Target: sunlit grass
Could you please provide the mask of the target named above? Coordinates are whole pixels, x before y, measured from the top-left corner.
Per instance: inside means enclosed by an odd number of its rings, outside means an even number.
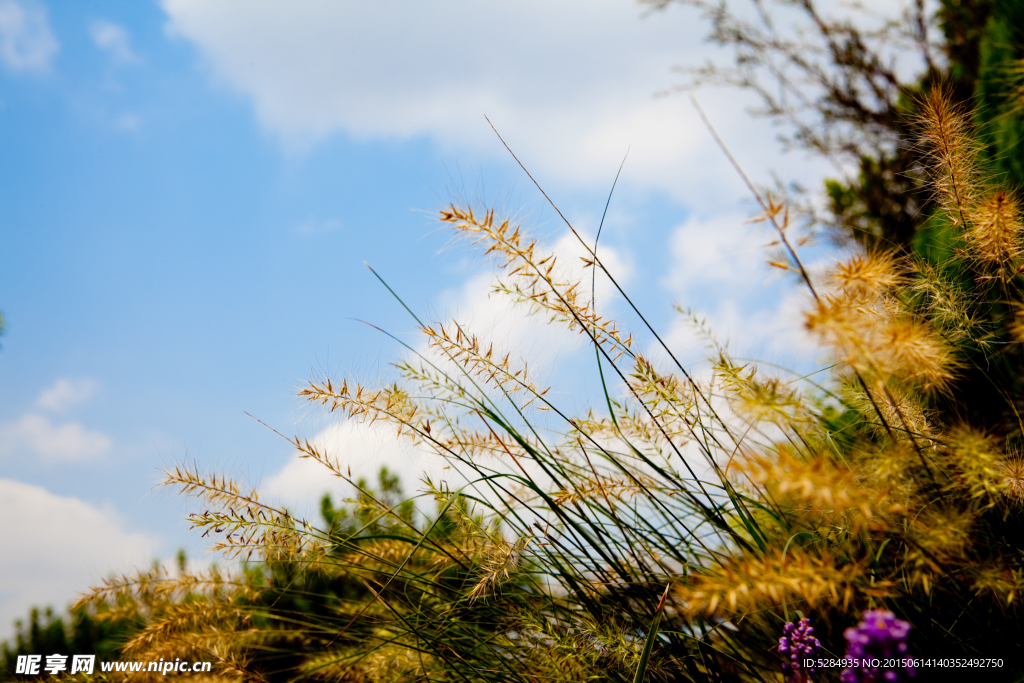
[[[1024,538],[1021,534],[1021,332],[1021,224],[1015,195],[985,177],[966,114],[937,94],[920,103],[920,145],[955,246],[942,262],[888,250],[854,254],[817,281],[803,267],[784,200],[757,194],[765,213],[809,295],[805,329],[821,342],[827,370],[810,381],[762,371],[719,348],[710,373],[698,374],[680,363],[604,268],[597,246],[584,243],[584,266],[612,282],[640,324],[635,337],[627,323],[599,315],[586,275],[574,277],[526,228],[486,207],[447,205],[437,218],[495,260],[501,274],[497,292],[589,341],[603,392],[585,414],[568,413],[531,374],[525,361],[458,321],[416,321],[426,341],[421,353],[410,343],[394,384],[367,387],[345,378],[316,377],[298,395],[337,420],[385,424],[398,437],[441,457],[460,478],[428,483],[417,514],[386,475],[377,487],[353,481],[335,455],[300,437],[289,440],[299,455],[318,462],[358,491],[348,507],[324,506],[324,522],[300,520],[226,478],[179,466],[164,481],[201,504],[191,519],[226,557],[245,560],[237,569],[172,577],[156,572],[112,582],[85,600],[135,612],[146,624],[124,649],[132,658],[215,657],[220,677],[273,681],[303,678],[355,681],[779,680],[784,659],[776,650],[786,622],[808,617],[829,657],[844,655],[843,629],[857,625],[864,610],[886,608],[911,624],[913,654],[920,657],[1003,657],[1007,666],[993,675],[1019,671]],[[836,680],[840,670],[822,669],[816,678]],[[633,339],[652,338],[646,352]]]

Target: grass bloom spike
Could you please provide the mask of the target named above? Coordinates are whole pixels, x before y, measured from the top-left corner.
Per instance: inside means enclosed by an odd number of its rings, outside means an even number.
[[[1024,227],[1021,222],[1019,202],[1013,194],[1004,190],[996,190],[982,200],[973,213],[973,220],[968,231],[968,242],[975,256],[987,265],[1006,268],[1015,266],[1021,255],[1022,245],[1022,231]]]
[[[1003,489],[1006,496],[1011,500],[1020,505],[1024,505],[1024,459],[1018,455],[1003,462],[1000,467],[1002,476]]]
[[[957,226],[966,229],[971,210],[980,197],[982,181],[979,160],[980,151],[972,132],[967,108],[954,102],[947,92],[942,89],[933,89],[920,103],[920,113],[918,121],[920,133],[919,142],[923,158],[931,178],[933,192],[937,203]]]
[[[834,281],[842,291],[849,295],[867,300],[876,299],[905,283],[906,279],[900,271],[895,252],[876,251],[867,253],[858,253],[845,262],[837,264],[832,276]]]
[[[536,240],[524,236],[520,226],[512,224],[509,217],[498,223],[493,209],[486,210],[482,219],[470,207],[462,208],[453,204],[439,214],[440,221],[450,225],[454,231],[473,237],[474,244],[482,245],[485,255],[496,254],[500,266],[507,274],[508,280],[497,285],[497,291],[512,295],[517,302],[529,305],[536,311],[548,312],[552,319],[564,322],[572,329],[581,329],[598,343],[615,349],[616,355],[629,352],[633,340],[621,336],[615,322],[597,314],[581,282],[567,279],[556,255],[542,252]],[[584,266],[595,267],[595,261],[584,259]]]

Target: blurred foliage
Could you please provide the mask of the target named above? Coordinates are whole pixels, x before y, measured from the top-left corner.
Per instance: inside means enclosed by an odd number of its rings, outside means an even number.
[[[3,643],[0,658],[0,681],[26,680],[27,676],[15,674],[17,657],[21,655],[80,654],[88,655],[95,654],[98,660],[114,660],[119,658],[119,646],[143,625],[141,621],[132,618],[114,619],[98,617],[96,608],[79,607],[71,609],[64,615],[56,616],[49,607],[41,614],[38,608],[31,608],[27,621],[15,621],[15,636],[11,641]],[[98,610],[101,614],[106,606],[99,606]]]
[[[1024,159],[1019,144],[1024,120],[1019,98],[1023,77],[1022,4],[1016,0],[940,0],[939,4],[908,3],[896,21],[883,21],[865,6],[786,0],[752,3],[733,13],[727,4],[694,0],[644,0],[657,8],[676,3],[699,7],[712,24],[711,41],[733,50],[736,62],[731,66],[716,63],[679,69],[689,78],[676,89],[689,89],[706,84],[734,86],[752,92],[760,103],[754,114],[769,117],[781,124],[786,144],[821,155],[853,173],[825,181],[828,210],[821,218],[838,241],[853,239],[867,246],[908,249],[932,240],[921,236],[934,210],[918,153],[913,144],[918,100],[940,86],[952,100],[976,111],[976,127],[985,145],[985,159],[1003,184],[1015,189],[1024,185]]]

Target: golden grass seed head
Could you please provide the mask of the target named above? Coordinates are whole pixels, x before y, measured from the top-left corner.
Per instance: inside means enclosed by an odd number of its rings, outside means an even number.
[[[844,262],[838,263],[831,277],[840,288],[850,296],[868,299],[878,297],[890,289],[905,284],[906,278],[899,270],[896,255],[891,251],[872,251],[872,252],[856,254]]]
[[[954,480],[953,485],[965,489],[973,500],[980,500],[990,506],[1002,497],[1006,485],[1005,468],[1005,459],[996,441],[992,436],[966,426],[961,426],[952,430],[944,440],[947,446],[944,452],[949,465],[950,473]]]
[[[1018,454],[1005,460],[999,464],[999,469],[1003,491],[1005,496],[1015,504],[1024,506],[1024,459]]]
[[[981,261],[1007,268],[1020,257],[1022,249],[1022,232],[1024,225],[1021,221],[1019,201],[1013,194],[1004,190],[996,190],[983,199],[971,212],[971,224],[967,232],[968,244],[973,254]]]
[[[780,550],[771,550],[763,556],[730,558],[714,572],[691,575],[690,581],[676,589],[678,599],[683,603],[688,614],[728,617],[747,614],[767,607],[776,608],[785,601],[788,605],[801,604],[813,608],[819,605],[848,606],[862,596],[882,597],[889,594],[892,583],[885,580],[869,582],[860,564],[839,560],[826,553],[819,554],[799,548],[790,547],[784,556]]]
[[[955,103],[951,94],[943,88],[934,88],[918,103],[920,113],[917,119],[919,134],[918,141],[936,200],[955,225],[965,228],[969,211],[978,199],[981,182],[978,158],[980,151],[971,129],[969,112],[965,105]]]

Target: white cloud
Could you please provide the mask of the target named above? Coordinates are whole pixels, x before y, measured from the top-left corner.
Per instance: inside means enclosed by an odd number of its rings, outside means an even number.
[[[745,216],[730,212],[705,221],[694,216],[673,231],[670,241],[673,268],[663,282],[672,292],[690,298],[694,293],[718,295],[724,291],[748,290],[751,286],[760,288],[767,276],[764,247],[769,238],[759,224],[750,224]]]
[[[685,97],[652,97],[675,81],[670,67],[733,57],[704,40],[710,28],[697,10],[679,5],[654,13],[629,0],[527,0],[483,3],[467,0],[410,3],[399,0],[297,0],[286,4],[265,0],[162,0],[169,34],[193,43],[215,82],[250,101],[258,121],[288,147],[301,149],[338,133],[362,140],[429,138],[448,153],[474,158],[509,159],[483,118],[487,114],[523,160],[546,186],[605,188],[625,150],[631,149],[623,179],[625,187],[662,190],[703,218],[677,231],[672,247],[677,260],[665,283],[685,303],[711,303],[712,314],[730,297],[737,298],[738,326],[754,334],[750,288],[763,294],[767,270],[761,248],[764,240],[735,214],[735,199],[750,196]],[[701,101],[730,150],[757,183],[769,169],[811,188],[835,168],[797,153],[780,157],[775,128],[766,120],[753,119],[744,109],[754,102],[736,89],[702,91]],[[490,276],[479,276],[454,293],[458,317],[508,348],[549,346],[542,324],[508,322],[506,302],[485,296]],[[871,2],[879,23],[908,4]],[[901,57],[901,68],[915,68],[914,58]],[[754,4],[741,3],[738,12],[755,12]],[[829,12],[846,12],[838,5]]]
[[[518,2],[482,3],[471,0],[441,0],[429,3],[296,0],[290,3],[244,0],[211,3],[200,0],[163,0],[170,33],[195,43],[216,80],[251,101],[260,122],[288,145],[301,148],[337,132],[368,140],[428,136],[446,149],[465,156],[508,158],[483,118],[487,114],[525,162],[543,178],[574,186],[605,185],[628,147],[631,151],[624,182],[665,190],[693,204],[706,204],[740,193],[740,185],[685,97],[652,97],[675,80],[669,69],[678,63],[700,63],[716,50],[703,40],[708,28],[693,9],[676,7],[644,17],[644,8],[627,0],[522,0]],[[743,110],[743,96],[734,90],[702,94],[707,109],[742,159],[764,161],[778,168],[776,137],[767,121],[753,124]]]
[[[41,409],[53,412],[64,412],[70,407],[85,401],[92,397],[98,388],[97,381],[87,378],[75,379],[61,378],[40,394],[36,401],[36,406]]]
[[[425,474],[431,476],[435,482],[445,478],[444,469],[446,465],[441,458],[424,448],[415,448],[408,441],[398,439],[394,429],[381,423],[370,425],[347,421],[338,421],[319,432],[310,442],[327,454],[345,472],[350,471],[353,482],[364,477],[375,486],[377,474],[382,466],[399,475],[404,492],[409,496],[420,489],[420,481]],[[301,458],[296,455],[278,472],[267,480],[260,488],[260,496],[307,516],[325,493],[331,493],[336,501],[352,496],[354,490],[346,481],[332,474],[327,467],[309,458]]]
[[[0,60],[10,71],[45,72],[49,70],[53,58],[59,50],[59,45],[50,28],[45,10],[35,3],[15,0],[0,0]]]
[[[823,351],[804,328],[802,314],[807,306],[807,298],[798,293],[783,294],[767,305],[759,306],[744,305],[736,300],[727,300],[716,306],[695,312],[719,343],[727,347],[734,357],[778,364],[795,372],[806,372],[821,359]],[[707,359],[712,350],[710,343],[690,320],[681,317],[672,322],[665,340],[683,362],[692,366]]]
[[[780,272],[767,264],[768,254],[764,246],[775,237],[764,223],[748,223],[736,214],[705,220],[692,218],[674,230],[670,242],[672,269],[662,281],[680,306],[691,307],[720,343],[727,344],[733,354],[786,364],[814,363],[821,351],[803,329],[802,312],[808,303],[801,284],[791,279],[777,277]],[[680,317],[674,321],[667,336],[670,347],[685,356],[690,363],[701,361],[708,352],[708,342],[691,320]]]
[[[127,531],[118,515],[110,508],[98,508],[76,498],[57,496],[39,487],[7,479],[0,479],[0,518],[10,521],[0,526],[0,580],[0,638],[6,637],[14,618],[24,618],[31,605],[52,605],[59,608],[110,572],[123,571],[148,564],[153,558],[157,547],[157,540],[147,535]]]
[[[128,32],[124,27],[112,22],[101,20],[96,20],[89,25],[89,33],[95,45],[109,54],[116,63],[123,64],[134,64],[140,61],[130,46],[130,37]]]
[[[45,462],[79,462],[91,460],[104,455],[110,450],[112,443],[110,437],[101,432],[89,429],[78,422],[57,423],[50,416],[37,412],[27,412],[18,419],[0,424],[0,455],[33,456]],[[87,378],[61,378],[40,393],[35,402],[36,409],[52,413],[62,413],[90,399],[99,387],[97,381]]]
[[[44,461],[53,462],[75,462],[86,461],[106,454],[111,448],[111,439],[104,433],[87,429],[82,424],[75,422],[56,424],[43,414],[27,413],[17,420],[0,425],[0,454],[9,455],[33,455]]]

